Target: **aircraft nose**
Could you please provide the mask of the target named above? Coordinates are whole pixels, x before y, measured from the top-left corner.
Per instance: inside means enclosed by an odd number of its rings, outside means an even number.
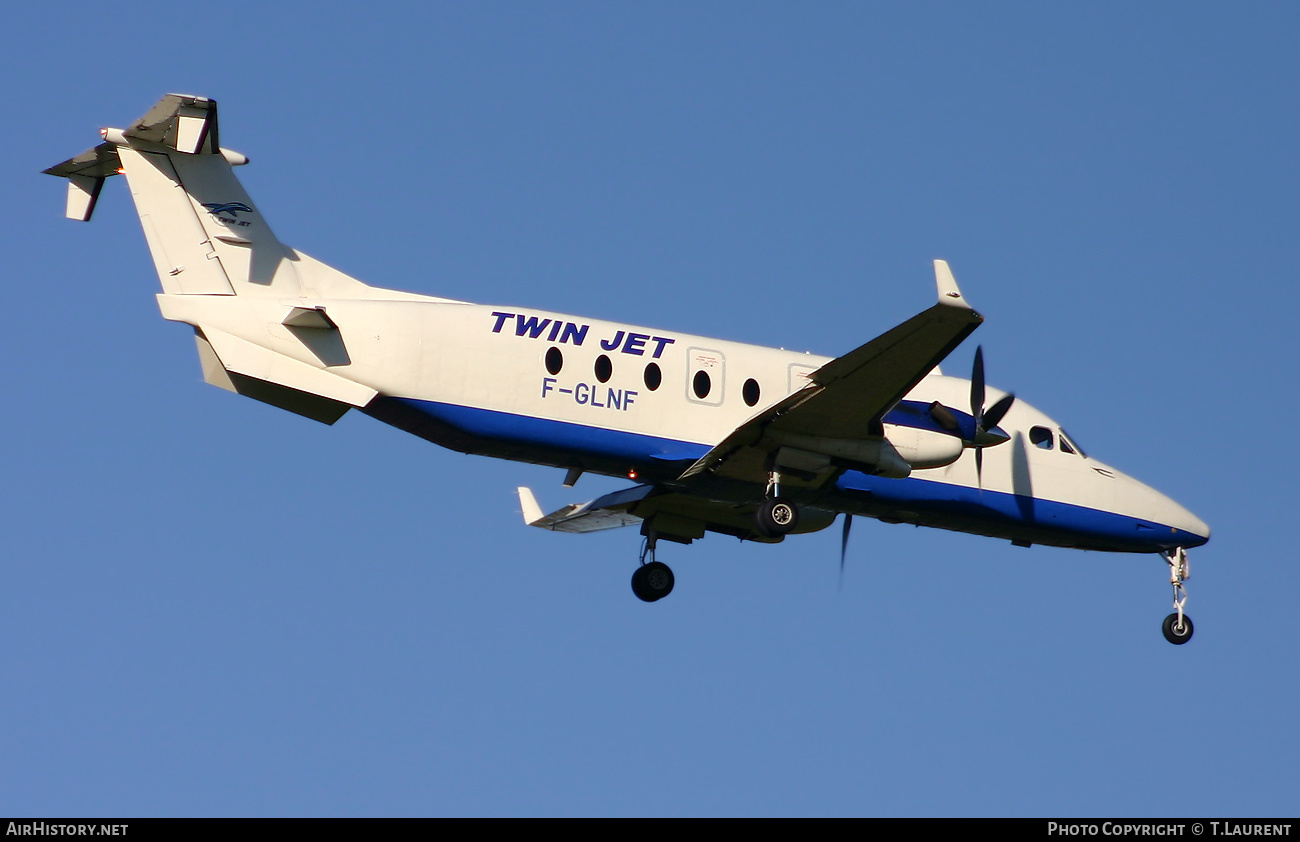
[[[1145,527],[1156,531],[1148,533],[1162,548],[1182,547],[1187,548],[1202,546],[1209,541],[1211,532],[1208,524],[1172,498],[1126,475],[1130,491],[1142,502],[1134,509],[1149,526]]]
[[[1202,546],[1209,541],[1211,533],[1210,526],[1187,509],[1170,498],[1166,498],[1171,515],[1169,525],[1178,531],[1179,545],[1186,547]]]

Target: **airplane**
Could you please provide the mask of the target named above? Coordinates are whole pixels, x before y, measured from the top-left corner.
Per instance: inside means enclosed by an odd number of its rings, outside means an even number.
[[[201,96],[168,94],[126,129],[104,128],[98,145],[43,172],[68,179],[66,216],[88,222],[106,178],[125,174],[163,290],[157,299],[163,318],[192,326],[205,382],[329,425],[352,409],[449,449],[564,469],[567,488],[586,472],[630,479],[632,486],[546,514],[529,488],[517,489],[526,525],[574,534],[637,525],[643,538],[631,588],[640,600],[654,603],[674,590],[674,574],[655,554],[660,540],[688,544],[711,531],[762,544],[821,530],[842,518],[841,574],[854,515],[1006,539],[1013,544],[1159,555],[1168,566],[1175,607],[1161,627],[1168,642],[1184,645],[1194,633],[1185,605],[1189,549],[1208,543],[1210,527],[1174,500],[1088,455],[1058,423],[1016,396],[986,385],[982,350],[977,349],[969,379],[942,374],[940,363],[984,321],[963,295],[946,261],[934,260],[938,301],[917,315],[840,357],[832,358],[521,307],[484,305],[370,286],[279,242],[233,172],[249,158],[219,145],[217,102]]]

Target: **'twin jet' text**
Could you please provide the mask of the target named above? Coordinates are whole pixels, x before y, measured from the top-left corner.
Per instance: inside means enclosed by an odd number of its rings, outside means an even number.
[[[580,325],[570,322],[521,314],[494,311],[491,315],[496,319],[492,333],[500,333],[509,322],[516,336],[538,339],[544,336],[548,342],[568,343],[581,346],[585,341],[590,325]],[[649,353],[655,359],[660,358],[665,347],[675,343],[675,339],[617,330],[610,338],[600,340],[601,349],[639,356]]]

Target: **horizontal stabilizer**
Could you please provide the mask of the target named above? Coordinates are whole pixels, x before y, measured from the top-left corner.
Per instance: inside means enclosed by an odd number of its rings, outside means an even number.
[[[161,152],[172,150],[190,155],[205,154],[221,155],[232,166],[247,163],[247,157],[229,150],[222,150],[218,143],[216,102],[207,98],[178,94],[167,94],[127,130],[103,129],[100,133],[107,141],[42,172],[70,180],[66,215],[72,220],[89,221],[105,178],[125,172],[118,147],[136,147],[146,151]]]
[[[655,489],[649,485],[641,485],[609,494],[583,504],[571,504],[545,516],[533,492],[528,487],[519,487],[518,492],[525,522],[528,525],[559,532],[582,533],[606,530],[641,523],[641,518],[628,513],[627,509],[647,496]]]
[[[213,100],[188,95],[168,94],[152,107],[149,112],[125,130],[102,129],[100,133],[107,141],[42,172],[63,178],[78,175],[101,179],[119,173],[121,168],[116,149],[123,145],[136,147],[149,151],[175,151],[187,154],[206,154],[221,155],[232,167],[249,163],[246,155],[219,147],[217,125],[217,104]]]
[[[42,173],[60,177],[78,176],[99,179],[118,174],[121,167],[116,145],[105,142],[46,170]]]
[[[66,213],[67,218],[79,221],[88,221],[92,215],[105,179],[119,173],[122,165],[115,144],[103,143],[44,171],[44,173],[69,179]]]
[[[205,97],[180,94],[167,94],[143,116],[122,133],[126,138],[164,146],[188,154],[219,154],[217,115],[217,102]]]

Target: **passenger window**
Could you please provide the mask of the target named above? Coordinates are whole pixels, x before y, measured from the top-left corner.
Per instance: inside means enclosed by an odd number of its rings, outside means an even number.
[[[1029,439],[1031,443],[1041,449],[1048,450],[1053,449],[1054,439],[1053,433],[1045,427],[1036,426],[1030,429]]]
[[[597,358],[594,368],[594,372],[597,379],[602,383],[608,382],[612,375],[612,363],[608,356],[602,354]]]
[[[562,353],[558,347],[552,347],[546,352],[545,359],[545,366],[548,372],[552,375],[556,375],[561,371],[563,364],[563,357]]]
[[[710,392],[711,388],[711,379],[709,375],[706,371],[701,370],[696,372],[693,379],[693,390],[696,397],[702,400],[706,398]]]
[[[651,362],[645,367],[644,374],[644,382],[648,390],[653,391],[657,390],[662,382],[662,373],[658,364]]]
[[[686,390],[686,397],[689,401],[702,403],[713,406],[721,406],[727,393],[725,374],[725,357],[721,352],[702,348],[692,347],[687,349]]]
[[[742,391],[742,396],[746,404],[751,407],[755,406],[758,402],[760,398],[760,387],[755,379],[751,378],[745,381]]]

